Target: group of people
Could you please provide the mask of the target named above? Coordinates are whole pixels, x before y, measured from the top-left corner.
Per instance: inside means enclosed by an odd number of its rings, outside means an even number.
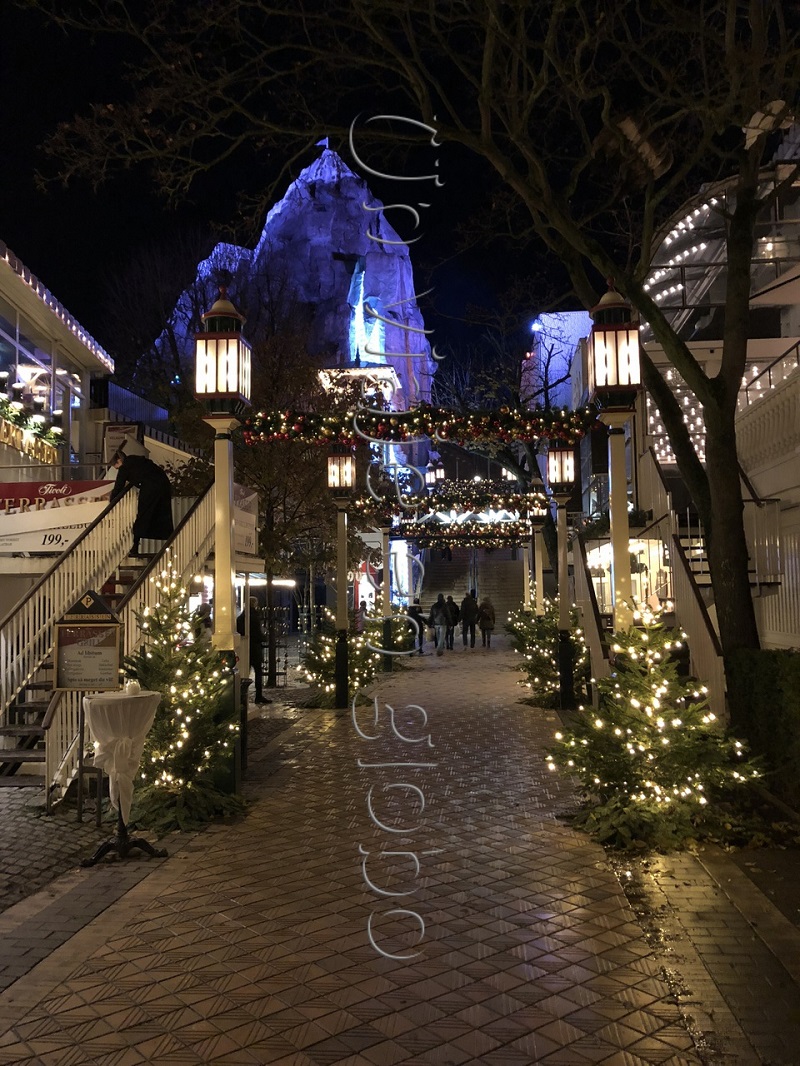
[[[472,589],[464,597],[460,606],[454,602],[452,595],[439,594],[426,620],[417,598],[407,612],[415,625],[418,634],[419,654],[424,654],[424,646],[426,626],[434,630],[434,646],[437,655],[441,656],[446,649],[453,650],[456,624],[461,624],[463,647],[475,648],[476,628],[481,630],[483,647],[491,647],[491,635],[495,625],[495,610],[488,595],[478,602],[476,591]]]

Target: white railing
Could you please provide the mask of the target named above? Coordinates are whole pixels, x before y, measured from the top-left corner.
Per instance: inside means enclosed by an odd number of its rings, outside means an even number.
[[[72,779],[78,765],[79,719],[82,698],[87,693],[70,690],[63,690],[54,692],[45,719],[46,757],[45,768],[46,806],[49,814],[54,787],[64,792]]]
[[[39,667],[51,654],[54,644],[55,623],[87,590],[100,587],[127,554],[130,546],[137,505],[137,495],[129,490],[93,523],[56,562],[25,597],[0,623],[0,711],[4,717],[13,699],[34,676]]]
[[[674,604],[676,621],[687,635],[693,675],[709,688],[709,703],[715,714],[722,720],[726,714],[726,688],[724,666],[721,646],[707,609],[677,535],[673,535],[672,552],[672,563],[675,598]]]
[[[781,551],[781,538],[780,499],[772,497],[768,498],[759,497],[746,474],[741,470],[741,481],[744,488],[744,525],[749,558],[749,568],[751,576],[757,586],[764,584],[773,585],[779,583],[783,572],[783,563]]]
[[[672,499],[653,448],[649,447],[640,457],[638,469],[638,504],[641,510],[650,510],[656,520],[661,516],[669,516],[669,537],[675,532]]]
[[[169,567],[173,567],[179,576],[180,584],[187,585],[192,576],[201,569],[213,548],[215,515],[213,487],[193,504],[160,556],[153,560],[121,602],[118,611],[123,627],[124,655],[131,655],[141,643],[141,632],[135,616],[146,607],[153,608],[158,601],[159,594],[155,584],[155,577]]]
[[[760,372],[749,380],[744,379],[738,395],[737,408],[740,412],[745,410],[761,399],[765,397],[781,383],[796,373],[800,367],[800,343],[796,343]]]
[[[176,531],[167,543],[162,553],[154,558],[121,602],[117,610],[123,629],[123,654],[130,655],[137,649],[141,635],[136,616],[145,606],[153,607],[158,600],[154,577],[167,567],[174,566],[184,584],[201,568],[213,547],[214,529],[214,495],[212,487],[196,502],[180,499],[176,501],[176,511],[185,513]],[[48,713],[46,736],[46,755],[48,798],[53,787],[66,788],[77,772],[80,753],[79,713],[83,696],[90,694],[88,690],[64,692],[52,705],[53,714]],[[103,577],[103,583],[110,575],[110,571]]]
[[[599,611],[592,580],[587,564],[585,547],[580,537],[576,537],[573,543],[573,567],[575,587],[575,598],[581,613],[584,634],[590,656],[592,679],[598,679],[608,676],[610,671],[607,646],[603,640],[604,634],[602,628]],[[591,690],[596,693],[594,684]]]
[[[780,585],[772,595],[760,597],[756,602],[759,621],[759,631],[764,646],[772,648],[800,648],[800,531],[796,530],[783,531],[784,565]]]

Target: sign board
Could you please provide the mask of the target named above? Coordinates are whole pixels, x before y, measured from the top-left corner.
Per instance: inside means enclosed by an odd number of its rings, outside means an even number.
[[[114,481],[98,481],[58,482],[45,482],[0,484],[0,553],[26,552],[33,554],[50,554],[63,552],[81,532],[104,511]]]
[[[110,465],[112,458],[118,449],[124,445],[124,450],[127,455],[140,454],[146,455],[147,452],[143,444],[144,436],[144,429],[142,423],[122,423],[118,424],[110,423],[105,426],[104,434],[103,453],[104,462]]]
[[[238,554],[256,555],[258,547],[257,534],[258,496],[257,492],[240,485],[234,483],[233,490],[234,524],[234,551]]]
[[[116,690],[120,688],[121,646],[121,625],[117,616],[94,591],[89,591],[55,624],[55,689],[89,691]]]

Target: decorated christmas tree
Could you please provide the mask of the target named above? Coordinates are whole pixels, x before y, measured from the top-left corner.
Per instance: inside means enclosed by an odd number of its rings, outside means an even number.
[[[204,626],[189,610],[187,594],[174,571],[165,570],[154,580],[160,597],[155,607],[136,615],[144,638],[140,649],[125,661],[126,675],[139,681],[143,688],[162,693],[162,699],[146,741],[134,792],[135,818],[158,829],[189,828],[206,822],[217,816],[243,809],[243,801],[222,791],[219,784],[227,775],[239,727],[223,709],[235,677],[207,641]]]
[[[337,638],[334,613],[326,609],[321,629],[314,634],[301,661],[306,678],[317,690],[316,706],[332,708],[335,704],[335,653]],[[378,614],[366,617],[363,633],[355,633],[352,627],[348,633],[348,687],[350,699],[365,688],[382,668],[383,620]],[[392,617],[392,648],[394,652],[413,652],[415,635],[403,608]],[[399,669],[406,655],[393,654],[393,665]]]
[[[559,605],[558,597],[544,601],[544,613],[538,616],[532,612],[520,611],[511,612],[505,628],[510,635],[513,649],[519,657],[517,664],[525,679],[519,683],[530,691],[530,702],[536,706],[547,708],[559,706],[560,694],[560,681],[558,657],[559,623]],[[584,691],[588,666],[588,654],[583,633],[579,627],[577,611],[571,610],[574,691],[578,693]]]
[[[718,803],[733,790],[760,774],[754,764],[746,760],[744,745],[729,736],[709,707],[707,689],[696,681],[680,677],[676,653],[683,647],[684,633],[677,636],[663,628],[657,614],[644,610],[634,613],[635,627],[615,635],[613,674],[599,681],[600,710],[581,707],[569,729],[556,733],[556,744],[547,754],[549,767],[578,777],[585,804],[577,822],[602,841],[618,846],[637,844],[670,847],[714,829]]]

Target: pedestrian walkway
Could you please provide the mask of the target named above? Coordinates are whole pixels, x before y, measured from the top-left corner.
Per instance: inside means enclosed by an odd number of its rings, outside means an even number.
[[[547,771],[542,752],[557,725],[554,715],[519,704],[512,656],[501,637],[497,646],[415,658],[410,668],[380,679],[375,701],[359,707],[356,716],[306,712],[290,729],[249,756],[247,818],[191,836],[170,838],[168,860],[131,860],[73,872],[1,916],[3,936],[27,940],[34,964],[0,995],[0,1064],[278,1063],[284,1066],[391,1066],[396,1063],[579,1066],[588,1063],[622,1066],[798,1062],[800,1002],[792,975],[775,961],[766,995],[784,1021],[776,1026],[756,994],[760,969],[739,970],[747,946],[724,938],[725,902],[694,890],[689,923],[718,918],[713,934],[731,947],[727,977],[748,993],[761,1030],[780,1029],[772,1060],[766,1060],[734,1018],[707,965],[714,952],[676,953],[659,935],[658,912],[677,903],[667,864],[633,910],[602,849],[558,819],[573,802],[568,785]],[[678,876],[712,879],[685,861]],[[690,988],[675,963],[689,964]]]

